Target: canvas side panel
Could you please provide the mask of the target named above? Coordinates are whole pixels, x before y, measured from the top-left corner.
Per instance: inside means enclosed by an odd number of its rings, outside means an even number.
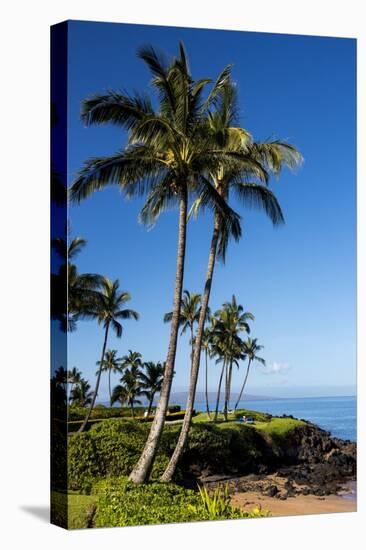
[[[64,22],[51,27],[51,217],[51,523],[67,528],[68,524],[67,493],[67,253],[67,128],[67,42],[68,24]]]

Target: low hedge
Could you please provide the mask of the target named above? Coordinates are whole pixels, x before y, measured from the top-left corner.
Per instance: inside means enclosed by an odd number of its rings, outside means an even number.
[[[95,419],[122,418],[131,418],[132,416],[130,407],[107,407],[103,405],[98,405],[92,410],[90,418],[93,420]],[[71,405],[68,410],[68,421],[83,421],[88,411],[87,407],[80,407]],[[145,407],[135,407],[134,410],[136,417],[142,418],[147,408]],[[181,412],[181,407],[178,405],[170,405],[168,408],[168,413],[172,414]],[[152,407],[153,412],[157,407]]]
[[[132,416],[121,416],[117,419],[120,421],[130,421],[147,423],[152,422],[154,416],[152,415],[147,417],[136,417],[133,420]],[[169,413],[166,416],[166,422],[178,420],[183,420],[185,414],[185,410],[177,412]],[[82,420],[74,420],[68,421],[68,432],[70,433],[77,432],[83,422],[83,418]],[[89,430],[92,426],[105,420],[112,420],[116,418],[111,417],[104,418],[100,417],[96,418],[91,417],[86,427],[86,430]],[[195,411],[193,411],[193,415],[196,415]]]

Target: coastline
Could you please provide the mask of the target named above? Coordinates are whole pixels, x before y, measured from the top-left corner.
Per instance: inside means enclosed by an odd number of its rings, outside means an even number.
[[[272,517],[300,515],[304,515],[357,512],[357,504],[356,481],[348,481],[341,483],[337,493],[320,496],[313,493],[307,493],[308,487],[293,483],[289,484],[289,480],[276,473],[271,475],[262,476],[258,488],[251,482],[254,476],[245,476],[227,481],[228,485],[231,505],[242,510],[248,511],[258,508],[264,511],[269,511]],[[205,485],[211,486],[223,484],[209,482]],[[242,490],[241,487],[248,487],[248,483],[252,490]]]
[[[356,499],[348,499],[338,495],[332,495],[321,497],[313,495],[298,495],[284,501],[272,497],[264,496],[257,493],[248,492],[244,493],[238,493],[231,498],[231,504],[236,507],[246,510],[254,508],[258,506],[263,510],[269,510],[272,517],[286,516],[324,514],[333,513],[348,513],[357,511],[357,503]]]

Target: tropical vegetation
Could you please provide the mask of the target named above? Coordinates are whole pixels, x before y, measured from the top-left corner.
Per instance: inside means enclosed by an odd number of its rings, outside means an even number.
[[[230,64],[213,80],[205,75],[192,77],[184,45],[180,43],[178,55],[167,61],[151,46],[144,46],[136,53],[151,73],[150,92],[130,93],[112,90],[91,95],[82,102],[81,119],[86,126],[111,124],[127,133],[127,146],[106,156],[90,158],[79,171],[69,191],[70,202],[77,204],[110,185],[117,185],[126,199],[144,197],[138,220],[150,228],[167,209],[177,208],[177,249],[172,307],[162,320],[169,325],[168,349],[165,358],[143,358],[139,351],[130,349],[124,354],[109,348],[111,332],[121,339],[126,321],[139,319],[139,312],[127,307],[131,299],[130,292],[121,289],[119,281],[100,274],[80,273],[74,260],[87,244],[81,236],[70,241],[59,239],[53,240],[53,248],[62,261],[59,273],[54,275],[54,288],[63,293],[62,279],[66,272],[68,280],[68,312],[55,304],[52,314],[64,331],[75,331],[79,321],[97,322],[102,329],[101,356],[95,360],[97,367],[94,389],[75,366],[69,373],[60,366],[52,378],[52,388],[60,403],[69,404],[69,422],[77,422],[83,416],[78,432],[69,435],[69,489],[91,493],[95,507],[93,521],[96,526],[121,525],[234,517],[249,517],[250,513],[232,509],[227,490],[210,493],[204,488],[190,492],[171,481],[179,482],[192,458],[211,464],[213,469],[232,462],[244,469],[261,455],[262,438],[271,432],[271,418],[256,416],[255,426],[238,426],[242,413],[239,409],[253,364],[265,364],[257,338],[250,336],[255,326],[255,316],[239,302],[248,303],[248,296],[235,296],[229,289],[227,300],[215,310],[210,304],[216,263],[225,263],[230,242],[240,240],[242,235],[242,209],[257,208],[275,227],[284,223],[284,213],[270,186],[272,176],[279,176],[284,167],[293,169],[301,164],[302,158],[295,146],[282,140],[255,141],[249,131],[240,125],[238,96]],[[211,236],[202,291],[184,288],[188,244],[186,227],[191,220],[206,213]],[[185,411],[170,412],[169,407],[177,350],[187,332],[189,335],[188,392]],[[206,412],[196,415],[195,400],[201,358],[205,359],[205,392]],[[97,400],[103,373],[108,375],[109,407],[104,412]],[[217,380],[215,407],[210,411],[208,387],[214,376]],[[233,381],[238,369],[241,385],[233,407]],[[167,425],[168,416],[178,414],[177,425]],[[115,409],[122,411],[118,418],[113,418]],[[138,508],[142,499],[145,507]]]

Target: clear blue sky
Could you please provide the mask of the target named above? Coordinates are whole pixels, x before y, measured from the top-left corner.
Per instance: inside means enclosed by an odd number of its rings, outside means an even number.
[[[266,374],[254,366],[247,392],[265,395],[341,394],[353,392],[356,381],[356,275],[355,203],[356,199],[355,86],[356,40],[347,39],[100,23],[70,22],[69,27],[69,184],[88,157],[113,153],[125,143],[126,135],[121,129],[108,126],[85,128],[79,119],[80,103],[85,96],[110,89],[147,90],[150,77],[145,65],[136,56],[136,48],[149,42],[170,56],[176,54],[179,40],[185,42],[194,78],[215,77],[228,62],[234,65],[233,76],[238,85],[241,123],[258,141],[274,137],[288,140],[299,148],[306,162],[295,175],[287,171],[271,184],[283,208],[287,224],[275,231],[263,214],[242,209],[244,235],[239,244],[231,243],[225,266],[217,265],[210,306],[215,310],[234,293],[241,304],[256,316],[251,332],[265,347],[262,354],[269,366]],[[121,286],[132,294],[130,306],[140,312],[140,322],[127,321],[122,339],[111,338],[109,347],[118,349],[121,356],[129,349],[141,351],[144,360],[165,360],[169,327],[162,322],[163,314],[171,309],[174,277],[177,230],[177,212],[173,210],[162,217],[151,232],[137,223],[137,216],[142,203],[138,201],[124,201],[117,188],[111,187],[70,209],[72,234],[85,237],[89,244],[77,260],[80,272],[97,272],[120,280]],[[209,214],[198,221],[190,223],[184,287],[196,292],[202,291],[212,222]],[[80,322],[77,331],[69,336],[69,367],[77,366],[94,384],[95,362],[99,359],[103,336],[101,328],[91,322]],[[173,391],[186,388],[189,374],[189,356],[188,337],[182,337],[179,342]],[[216,387],[218,368],[213,362],[210,374],[211,388]],[[107,383],[103,380],[100,398],[107,397]],[[239,388],[241,373],[235,373],[234,388]],[[199,387],[204,387],[200,376]]]

